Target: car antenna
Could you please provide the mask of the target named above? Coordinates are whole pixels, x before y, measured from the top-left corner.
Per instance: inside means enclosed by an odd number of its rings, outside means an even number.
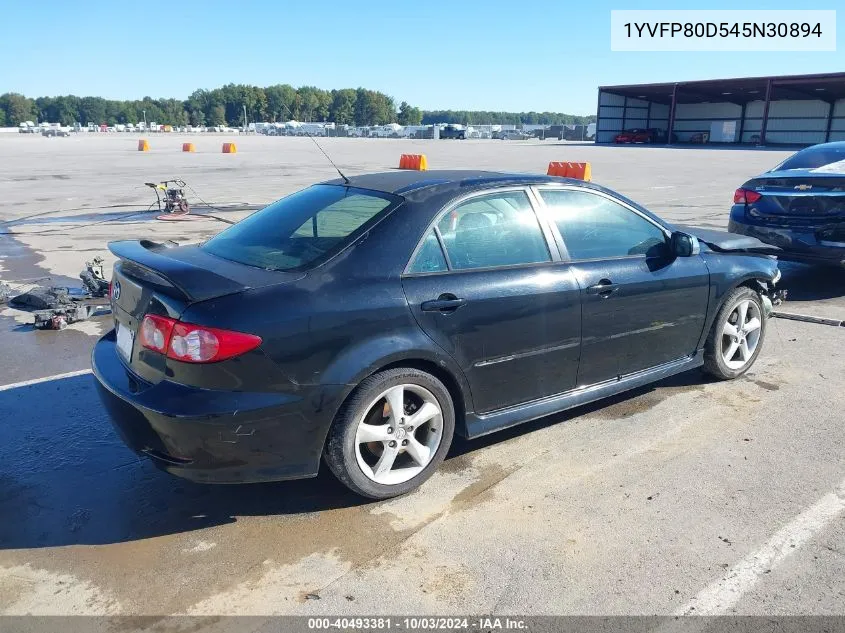
[[[345,176],[333,161],[330,157],[323,149],[316,140],[310,133],[306,132],[306,134],[314,143],[335,169],[347,185],[350,184],[350,180]]]
[[[316,140],[309,132],[305,131],[306,136],[310,138],[335,169],[343,180],[346,185],[350,184],[350,180],[345,176],[333,161],[330,157],[323,149]],[[289,117],[290,115],[293,119],[293,115],[289,108],[285,104],[281,104],[287,112]]]

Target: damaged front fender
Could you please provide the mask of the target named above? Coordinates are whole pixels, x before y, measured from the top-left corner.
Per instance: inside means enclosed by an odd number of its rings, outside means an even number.
[[[770,318],[773,314],[774,310],[774,306],[781,305],[786,298],[787,294],[787,289],[776,289],[776,285],[782,275],[778,269],[777,275],[771,281],[767,281],[756,279],[757,289],[762,299],[765,317]]]

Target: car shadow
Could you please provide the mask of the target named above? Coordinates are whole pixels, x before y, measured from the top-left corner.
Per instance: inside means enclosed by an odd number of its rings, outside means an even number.
[[[182,533],[236,522],[240,517],[302,515],[340,508],[368,507],[376,503],[357,496],[340,484],[324,466],[316,478],[288,482],[219,486],[196,484],[174,477],[155,468],[149,459],[137,457],[120,442],[99,402],[91,374],[0,391],[0,410],[8,412],[0,429],[0,517],[0,549],[22,549],[120,543]],[[455,439],[446,461],[459,459],[501,442],[601,410],[613,411],[615,406],[628,406],[646,393],[657,392],[668,398],[679,388],[695,388],[707,380],[695,370],[646,387],[473,440]],[[645,408],[655,404],[651,397]]]
[[[803,302],[845,297],[845,269],[829,266],[791,262],[781,260],[778,265],[782,273],[782,278],[777,287],[787,289],[787,302]]]

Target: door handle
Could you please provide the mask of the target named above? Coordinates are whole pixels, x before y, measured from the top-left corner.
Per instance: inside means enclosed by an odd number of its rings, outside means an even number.
[[[438,299],[425,301],[421,305],[421,310],[427,312],[437,311],[443,313],[452,313],[467,303],[467,299],[459,298],[451,294],[442,294]]]
[[[619,289],[618,285],[613,283],[608,279],[601,279],[597,284],[587,287],[586,290],[587,294],[595,294],[604,298],[608,297],[613,293]]]

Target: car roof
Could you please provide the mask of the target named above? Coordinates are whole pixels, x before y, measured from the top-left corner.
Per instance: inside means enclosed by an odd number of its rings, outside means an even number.
[[[430,204],[441,205],[468,192],[503,186],[525,186],[549,184],[561,184],[604,193],[622,201],[663,226],[671,229],[671,224],[636,202],[615,191],[594,183],[575,179],[536,174],[513,173],[477,170],[437,170],[427,171],[405,170],[357,175],[348,178],[348,186],[401,196],[407,200],[419,204]],[[320,183],[326,185],[347,186],[343,179],[338,178]]]
[[[804,150],[798,150],[800,151],[817,149],[838,148],[836,149],[845,148],[845,141],[833,141],[835,142],[822,143],[814,145],[804,148]]]
[[[474,170],[435,170],[427,171],[405,170],[357,175],[348,177],[350,186],[397,195],[401,195],[443,185],[455,185],[467,187],[478,187],[508,185],[526,185],[568,181],[574,183],[584,184],[583,181],[572,180],[536,174],[527,174]],[[346,184],[342,179],[338,178],[320,184],[341,185]]]

